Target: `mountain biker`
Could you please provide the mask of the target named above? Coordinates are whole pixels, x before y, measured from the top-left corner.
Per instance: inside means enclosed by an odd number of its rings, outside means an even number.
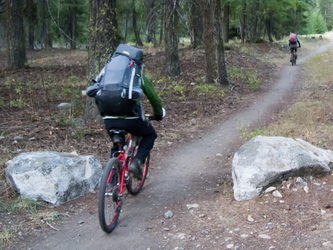
[[[151,124],[144,119],[142,105],[141,101],[137,104],[141,114],[141,116],[104,116],[103,118],[105,125],[105,127],[108,132],[112,129],[121,129],[125,130],[133,135],[141,137],[141,140],[136,154],[132,163],[129,167],[130,175],[135,178],[142,179],[142,170],[144,166],[145,161],[151,150],[153,148],[154,142],[157,137],[155,130]],[[154,115],[153,119],[159,121],[163,120],[164,110],[162,107],[161,101],[149,79],[143,74],[143,83],[141,84],[141,88],[148,99],[153,109]],[[118,151],[118,145],[114,145],[111,150],[111,157],[115,157],[114,153]]]
[[[297,49],[299,46],[300,49],[301,45],[297,37],[297,34],[295,33],[291,33],[289,39],[290,56],[290,62],[292,62],[292,58],[293,50],[295,50],[295,53],[297,59]],[[298,47],[297,48],[297,44],[298,42]]]

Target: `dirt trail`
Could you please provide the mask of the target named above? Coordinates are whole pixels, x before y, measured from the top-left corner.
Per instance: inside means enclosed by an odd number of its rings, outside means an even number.
[[[214,127],[200,140],[194,140],[187,144],[175,146],[175,150],[171,151],[167,156],[155,162],[154,170],[147,181],[143,190],[137,197],[128,196],[124,203],[118,226],[111,235],[104,234],[99,227],[97,213],[91,215],[85,210],[77,217],[71,218],[61,229],[25,244],[35,250],[40,249],[157,249],[170,249],[181,246],[181,240],[164,241],[160,230],[161,222],[165,220],[163,216],[166,211],[171,210],[176,214],[180,207],[187,209],[185,205],[211,199],[220,177],[230,175],[230,166],[225,168],[228,162],[228,158],[241,144],[239,136],[239,130],[234,129],[241,123],[252,126],[268,122],[278,111],[285,107],[288,99],[293,93],[293,89],[297,87],[297,84],[301,84],[300,78],[303,70],[302,64],[309,58],[317,53],[321,53],[333,43],[330,43],[299,60],[297,66],[293,67],[289,64],[285,65],[280,72],[277,81],[268,93],[255,101],[252,105]],[[193,249],[201,242],[198,241],[193,243]],[[78,221],[85,221],[80,225]],[[200,245],[204,248],[205,244]]]

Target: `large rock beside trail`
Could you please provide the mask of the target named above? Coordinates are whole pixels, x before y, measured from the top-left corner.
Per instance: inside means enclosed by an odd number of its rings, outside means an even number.
[[[234,198],[238,201],[251,199],[261,194],[263,189],[273,184],[290,177],[305,176],[323,176],[328,174],[333,166],[333,152],[330,150],[325,150],[312,145],[300,139],[295,139],[280,137],[271,137],[257,136],[241,146],[234,156],[232,163],[232,174],[234,186]]]
[[[102,172],[102,167],[100,161],[96,158],[92,156],[80,156],[76,154],[52,152],[44,152],[40,151],[38,152],[22,153],[13,159],[6,169],[6,178],[10,185],[16,188],[22,197],[26,197],[35,200],[43,200],[53,204],[58,205],[77,198],[89,192],[93,192],[99,182]]]

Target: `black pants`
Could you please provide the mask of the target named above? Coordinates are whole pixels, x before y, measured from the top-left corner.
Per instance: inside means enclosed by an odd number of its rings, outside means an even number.
[[[155,130],[151,124],[147,121],[142,120],[143,119],[139,118],[135,119],[104,119],[106,131],[110,131],[110,129],[123,129],[132,134],[138,136],[142,137],[141,141],[139,145],[138,151],[135,157],[135,160],[139,160],[143,163],[150,152],[154,145],[154,142],[157,137]]]

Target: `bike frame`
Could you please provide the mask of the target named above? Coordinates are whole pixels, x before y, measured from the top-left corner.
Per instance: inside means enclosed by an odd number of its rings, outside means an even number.
[[[150,154],[147,156],[141,179],[137,178],[131,178],[129,171],[129,166],[133,161],[136,151],[141,139],[140,137],[131,134],[124,130],[114,131],[110,130],[111,140],[115,143],[114,146],[118,146],[118,151],[114,152],[111,149],[111,158],[108,162],[102,177],[98,205],[98,212],[100,225],[103,231],[107,233],[111,233],[117,224],[124,199],[124,193],[126,189],[129,194],[135,195],[139,193],[142,188],[147,176],[150,157]],[[145,115],[146,119],[151,120],[152,115]],[[110,208],[110,214],[105,212]],[[111,223],[108,218],[112,219]],[[119,137],[119,135],[123,136],[125,137]],[[115,179],[116,175],[118,179]],[[119,154],[116,156],[115,153]]]
[[[133,158],[133,152],[132,135],[128,134],[125,144],[123,145],[119,154],[117,158],[121,161],[121,166],[122,167],[118,168],[118,175],[119,181],[118,179],[119,187],[119,195],[121,198],[126,188],[126,181],[129,180],[125,178],[129,178],[129,174],[128,167],[131,162]],[[128,152],[132,152],[131,156]],[[108,178],[111,178],[111,174],[110,177]]]

